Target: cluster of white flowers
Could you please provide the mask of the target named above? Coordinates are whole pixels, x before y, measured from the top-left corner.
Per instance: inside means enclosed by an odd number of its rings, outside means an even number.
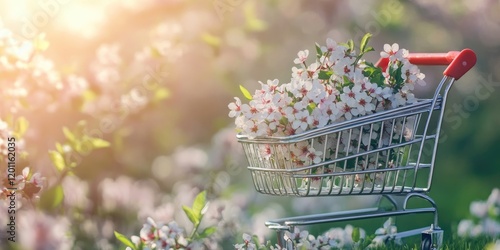
[[[411,104],[417,101],[413,93],[415,84],[425,84],[422,79],[426,76],[421,73],[417,66],[411,64],[408,59],[409,51],[399,48],[398,44],[386,45],[380,55],[388,60],[388,66],[383,69],[361,59],[364,53],[373,49],[365,49],[367,44],[361,45],[359,54],[355,53],[352,43],[338,44],[329,38],[324,47],[317,46],[317,54],[316,61],[308,65],[309,50],[300,51],[294,62],[300,66],[292,68],[292,77],[290,83],[280,84],[278,80],[269,80],[251,95],[242,87],[243,94],[250,100],[248,104],[236,97],[234,102],[229,104],[229,116],[235,118],[236,128],[250,139],[267,136],[278,137],[296,135],[314,129],[378,112]],[[415,123],[415,115],[410,117],[390,119],[383,122],[371,124],[308,140],[286,145],[255,144],[252,153],[260,159],[259,167],[268,168],[296,168],[368,151],[375,148],[411,140]],[[329,165],[319,173],[313,168],[313,174],[332,173],[354,168],[360,170],[398,167],[400,162],[393,162],[396,158],[394,149],[355,158],[357,162],[347,162]],[[352,176],[352,180],[337,182],[349,186],[367,182],[379,184],[384,180],[384,173]],[[336,184],[327,182],[327,187]]]
[[[500,236],[500,189],[495,188],[490,195],[486,201],[475,201],[471,203],[470,208],[470,212],[473,218],[474,219],[466,219],[459,222],[458,229],[458,235],[462,237],[477,237],[483,235],[492,237],[496,237]]]
[[[243,243],[235,244],[235,249],[240,250],[269,249],[273,250],[290,249],[324,250],[327,249],[361,249],[365,247],[368,248],[378,248],[382,246],[387,242],[394,239],[392,236],[397,233],[397,229],[392,218],[390,218],[384,223],[383,227],[376,230],[375,235],[370,242],[371,237],[367,237],[365,230],[361,228],[356,228],[351,225],[348,225],[344,228],[333,228],[323,234],[316,237],[305,230],[302,231],[295,227],[293,232],[285,231],[284,239],[287,245],[286,246],[272,245],[269,242],[267,245],[258,247],[249,234],[243,234]],[[400,244],[400,241],[395,241],[396,244]]]
[[[23,201],[27,199],[31,199],[34,200],[39,199],[39,195],[44,187],[46,177],[42,177],[40,172],[32,173],[31,167],[25,167],[22,171],[22,175],[17,175],[15,179],[12,183],[17,188],[15,193],[16,199]],[[4,181],[0,181],[0,200],[7,200],[12,191],[7,188],[11,186],[11,182],[6,179]],[[7,172],[5,169],[5,176],[7,176]]]
[[[30,167],[24,167],[21,174],[16,174],[15,179],[9,178],[0,179],[0,200],[7,199],[7,196],[12,192],[6,187],[11,187],[15,186],[17,188],[16,193],[16,197],[20,199],[24,198],[37,199],[40,192],[44,184],[45,177],[42,177],[40,173],[34,173]],[[7,168],[4,168],[8,165],[7,163],[12,156],[9,155],[8,144],[8,138],[12,137],[14,133],[10,128],[8,123],[0,119],[0,162],[5,165],[0,167],[0,171],[3,172],[3,176],[6,177],[10,175]],[[24,139],[20,138],[16,138],[16,155],[20,156],[26,153],[25,150]]]
[[[66,250],[73,249],[73,243],[75,239],[74,235],[70,233],[72,223],[66,216],[56,216],[31,209],[27,209],[25,210],[20,210],[16,211],[16,218],[19,218],[19,224],[17,230],[24,232],[19,235],[19,240],[15,239],[23,249],[49,249]],[[8,246],[7,249],[11,249]]]
[[[389,119],[383,122],[358,127],[340,132],[318,137],[305,141],[289,144],[253,144],[254,150],[253,154],[259,157],[259,167],[276,169],[285,168],[291,169],[310,165],[368,151],[375,148],[411,140],[415,137],[413,132],[416,120],[415,115],[404,118]],[[334,173],[341,172],[347,169],[361,170],[397,167],[403,163],[403,157],[398,157],[398,150],[385,150],[355,158],[353,161],[343,161],[323,167],[312,168],[312,174]],[[341,176],[328,180],[323,184],[320,178],[311,179],[313,186],[323,185],[328,188],[332,185],[336,187],[342,184],[347,187],[361,185],[363,182],[368,189],[372,184],[379,185],[388,180],[384,172],[369,174],[359,174],[345,177],[353,180],[343,180]],[[307,179],[301,185],[309,185]]]
[[[178,249],[190,249],[194,250],[199,249],[203,249],[203,245],[202,242],[192,241],[194,242],[189,243],[185,234],[184,235],[185,230],[177,225],[175,221],[170,222],[166,224],[160,223],[156,223],[152,218],[148,217],[146,222],[143,227],[140,231],[140,236],[132,236],[131,239],[134,244],[138,247],[142,246],[141,250],[142,249],[146,250],[153,249],[163,250]],[[131,248],[127,246],[127,250],[131,250]]]
[[[22,175],[20,175],[16,176],[16,179],[17,191],[28,189],[31,191],[37,191],[32,193],[38,193],[43,186],[46,178],[42,176],[40,172],[32,173],[31,167],[25,167],[22,172]]]
[[[67,102],[81,94],[88,88],[88,84],[84,78],[75,75],[71,75],[66,76],[59,72],[53,61],[39,53],[47,48],[49,43],[45,39],[44,35],[40,35],[32,41],[20,39],[10,30],[3,27],[0,22],[0,51],[2,51],[0,58],[0,73],[3,77],[0,81],[3,87],[0,97],[4,102],[0,110],[10,113],[15,113],[28,108],[44,108],[46,111],[53,112],[65,105],[56,105],[54,94],[57,93],[62,96],[59,101]]]
[[[301,66],[292,68],[292,78],[289,83],[279,84],[278,80],[269,80],[265,83],[260,82],[261,89],[256,90],[249,103],[244,105],[237,96],[234,102],[229,104],[229,116],[235,118],[236,128],[251,138],[262,136],[286,136],[299,134],[305,131],[361,116],[414,103],[416,100],[412,92],[415,84],[423,81],[424,76],[415,65],[411,64],[407,59],[408,51],[400,48],[397,44],[390,45],[386,44],[380,56],[389,58],[389,65],[384,72],[373,73],[377,68],[361,59],[355,52],[346,45],[337,43],[328,38],[326,47],[321,48],[321,52],[314,63],[307,65],[307,61],[309,54],[308,50],[300,51],[294,62]]]
[[[243,239],[243,243],[237,244],[234,245],[236,250],[245,250],[243,249],[250,250],[257,250],[257,246],[252,240],[252,236],[246,233],[243,233],[242,237]]]
[[[394,220],[391,216],[389,219],[385,221],[382,227],[377,229],[375,232],[375,236],[371,243],[368,247],[372,247],[377,248],[384,245],[387,241],[393,240],[395,244],[401,245],[402,244],[401,239],[396,239],[398,238],[393,237],[397,232],[397,228],[394,224]]]

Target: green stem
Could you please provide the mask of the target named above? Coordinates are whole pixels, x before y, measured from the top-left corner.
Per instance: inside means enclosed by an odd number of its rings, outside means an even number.
[[[193,230],[190,235],[189,238],[190,240],[194,240],[193,239],[196,234],[196,232],[197,232],[203,218],[203,215],[201,215],[198,223],[195,224]]]

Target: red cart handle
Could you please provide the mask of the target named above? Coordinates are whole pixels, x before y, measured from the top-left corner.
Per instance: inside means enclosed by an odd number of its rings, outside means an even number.
[[[448,65],[448,66],[443,73],[443,75],[455,78],[457,80],[470,70],[476,63],[476,55],[474,51],[470,49],[465,49],[461,51],[451,51],[447,53],[409,53],[408,58],[411,63],[417,65]],[[376,64],[376,66],[380,67],[385,71],[389,62],[389,58],[381,58]]]

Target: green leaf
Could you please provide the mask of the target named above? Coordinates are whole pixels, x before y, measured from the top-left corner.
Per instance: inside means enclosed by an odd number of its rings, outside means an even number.
[[[109,147],[110,145],[111,144],[107,141],[99,138],[90,137],[89,140],[94,149],[103,148]]]
[[[488,211],[488,215],[491,219],[495,220],[495,219],[497,215],[497,214],[495,206],[489,206]]]
[[[246,22],[246,28],[250,31],[262,31],[266,29],[267,29],[267,23],[264,21],[258,18],[257,15],[256,4],[252,2],[246,2],[243,7],[244,14]]]
[[[349,48],[349,45],[346,43],[340,42],[342,43],[338,43],[339,46],[343,46],[344,47]]]
[[[290,122],[288,120],[284,115],[279,121],[280,124],[285,126]]]
[[[114,231],[114,234],[117,240],[118,240],[128,247],[133,248],[131,249],[135,250],[137,249],[135,245],[125,236],[124,235],[119,233],[116,231]]]
[[[62,202],[64,198],[64,191],[61,185],[56,185],[43,192],[40,198],[39,206],[43,209],[48,210],[52,210],[58,207]]]
[[[244,96],[244,97],[248,99],[248,100],[252,100],[253,98],[249,91],[246,88],[241,85],[239,85],[241,93],[242,92]]]
[[[351,87],[349,86],[354,85],[351,81],[351,80],[348,76],[344,75],[343,78],[343,85],[341,86],[346,87]]]
[[[402,73],[402,69],[400,65],[394,72],[393,70],[393,74],[390,74],[394,77],[395,81],[395,86],[393,86],[394,88],[394,93],[396,93],[402,88],[404,81],[404,80],[401,75]]]
[[[153,58],[159,58],[163,57],[163,55],[161,51],[156,47],[151,47],[150,50],[150,52]]]
[[[82,95],[84,102],[90,102],[96,99],[97,99],[97,94],[92,91],[93,90],[85,90]]]
[[[259,237],[257,235],[253,235],[252,238],[253,243],[257,246],[257,249],[259,249],[263,246],[261,246]]]
[[[331,76],[332,74],[333,76],[333,72],[331,71],[326,71],[320,70],[319,75],[318,73],[318,78],[322,80],[329,80]]]
[[[210,236],[211,235],[216,232],[217,229],[216,226],[211,226],[213,227],[208,227],[204,229],[201,233],[199,237],[202,238],[206,238]]]
[[[66,127],[63,127],[62,129],[64,134],[66,138],[69,142],[73,142],[76,141],[75,135]]]
[[[221,42],[221,39],[219,37],[212,35],[208,33],[205,33],[201,35],[201,39],[206,43],[214,47],[219,47]]]
[[[318,60],[320,58],[322,58],[320,57],[324,54],[323,53],[319,44],[317,43],[315,43],[315,46]]]
[[[60,152],[51,150],[50,152],[49,150],[49,156],[51,160],[54,165],[59,171],[63,171],[66,167],[65,161],[63,156]]]
[[[363,242],[362,247],[359,249],[365,249],[372,243],[376,236],[376,235],[373,234],[373,235],[366,236],[366,237]]]
[[[364,76],[368,77],[372,83],[377,83],[378,86],[381,87],[384,85],[384,78],[382,72],[382,71],[379,67],[375,67],[372,63],[368,63],[367,61],[366,65],[367,65],[363,71]]]
[[[351,53],[352,52],[354,51],[354,43],[352,39],[350,39],[347,43],[348,47]]]
[[[56,142],[55,146],[56,146],[57,151],[62,154],[64,152],[61,144],[57,142]]]
[[[81,120],[77,122],[77,125],[75,131],[74,129],[74,134],[77,135],[81,135],[79,136],[86,134],[85,132],[85,128],[86,130],[88,124],[86,120]]]
[[[352,237],[353,241],[357,243],[358,242],[360,241],[360,231],[359,227],[355,227],[352,232]]]
[[[48,48],[50,44],[45,38],[46,37],[45,33],[43,33],[39,35],[33,40],[33,43],[35,50],[42,52],[48,49]]]
[[[363,51],[364,53],[374,51],[375,49],[373,47],[369,46],[365,48],[365,51]]]
[[[18,138],[23,136],[27,130],[29,126],[29,124],[28,120],[24,117],[20,117],[16,120],[15,133],[16,137],[18,137]]]
[[[255,19],[247,19],[246,27],[251,31],[261,31],[267,29],[267,23],[262,20],[254,18]]]
[[[207,204],[206,203],[206,191],[203,191],[197,195],[193,203],[192,209],[195,214],[199,217],[203,214],[204,211],[203,211]]]
[[[307,107],[307,109],[310,115],[311,113],[312,115],[313,110],[316,108],[316,104],[313,102],[311,102]]]
[[[190,208],[186,206],[182,206],[182,208],[189,220],[195,225],[199,224],[200,220],[200,218],[194,213],[193,209]]]
[[[153,101],[160,101],[165,99],[169,97],[170,95],[170,91],[168,89],[161,87],[156,90],[154,94]]]
[[[368,33],[364,35],[360,43],[360,53],[364,53],[365,52],[365,48],[369,41],[372,36],[372,34],[370,33]]]

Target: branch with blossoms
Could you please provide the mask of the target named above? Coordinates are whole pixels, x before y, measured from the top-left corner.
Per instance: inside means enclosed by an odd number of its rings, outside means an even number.
[[[56,142],[54,150],[49,150],[49,156],[56,170],[56,177],[49,180],[34,171],[32,166],[27,166],[28,157],[22,137],[27,130],[29,124],[40,110],[51,113],[64,112],[72,108],[77,108],[81,114],[87,113],[96,116],[102,113],[95,107],[104,107],[115,106],[108,103],[104,105],[101,101],[105,99],[109,101],[110,96],[115,92],[119,92],[115,99],[120,109],[120,118],[124,120],[124,116],[137,111],[149,104],[168,98],[169,92],[158,82],[165,72],[160,69],[156,72],[148,72],[147,76],[143,77],[144,72],[134,72],[126,76],[133,80],[142,77],[142,81],[124,94],[120,91],[116,91],[116,84],[121,77],[116,77],[121,57],[105,54],[101,48],[97,52],[97,62],[93,62],[91,69],[96,75],[95,83],[101,84],[99,94],[94,92],[96,88],[90,88],[91,80],[72,73],[58,71],[53,61],[42,53],[50,46],[43,33],[31,41],[20,39],[11,31],[0,24],[0,73],[4,76],[0,81],[5,90],[0,93],[0,97],[4,102],[0,109],[0,141],[6,140],[7,136],[13,135],[18,142],[16,143],[18,160],[23,160],[22,164],[18,164],[17,178],[15,182],[19,196],[28,199],[29,203],[40,201],[40,207],[44,209],[54,209],[63,201],[64,195],[61,183],[67,175],[71,175],[82,159],[94,150],[109,147],[110,143],[101,138],[103,133],[89,134],[88,123],[83,120],[77,123],[74,129],[63,127],[62,131],[66,140],[60,143]],[[138,53],[135,63],[146,67],[149,61],[161,61],[166,52],[157,50],[155,46],[148,46]],[[0,198],[8,194],[6,187],[7,180],[0,180]],[[151,91],[143,95],[137,94],[144,89]],[[110,126],[120,125],[120,120]],[[113,75],[116,83],[109,80]],[[4,158],[0,156],[0,161],[4,162]],[[29,129],[36,131],[36,126]],[[26,113],[26,118],[20,115]],[[2,151],[5,145],[0,145]],[[5,170],[0,166],[0,171]]]
[[[216,226],[207,227],[201,232],[199,228],[207,209],[208,203],[206,200],[206,192],[204,191],[197,195],[193,203],[192,207],[183,206],[183,210],[193,225],[193,229],[189,235],[186,234],[186,230],[183,228],[178,226],[176,222],[172,221],[168,223],[156,223],[152,218],[148,217],[147,221],[143,226],[140,232],[139,236],[132,236],[130,240],[125,236],[115,231],[115,237],[125,245],[127,246],[127,250],[166,249],[189,249],[193,250],[198,249],[206,249],[204,241],[208,240],[216,231]]]
[[[0,163],[2,163],[0,170],[3,173],[0,180],[0,200],[7,200],[9,195],[15,194],[17,200],[21,200],[34,207],[36,201],[38,201],[45,185],[46,179],[39,172],[35,172],[33,167],[29,165],[28,154],[25,149],[25,144],[24,135],[29,126],[28,122],[24,117],[14,118],[14,116],[10,116],[4,121],[0,116],[0,142],[2,142],[0,146]],[[8,150],[6,142],[10,139],[14,139],[15,143],[14,151]],[[13,168],[7,169],[5,166],[10,166],[10,162],[14,162]],[[13,193],[11,188],[16,188]],[[13,169],[15,172],[9,172]]]

